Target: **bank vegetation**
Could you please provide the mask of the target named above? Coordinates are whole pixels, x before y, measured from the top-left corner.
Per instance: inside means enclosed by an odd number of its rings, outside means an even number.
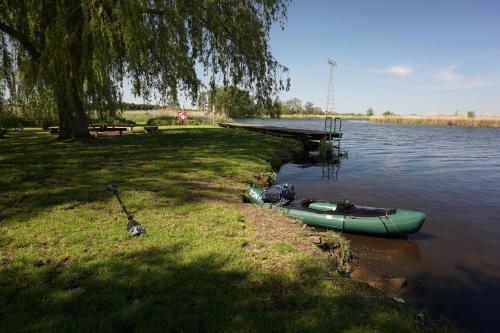
[[[500,117],[496,116],[479,116],[456,115],[451,116],[447,115],[418,116],[394,115],[389,115],[387,116],[372,116],[368,117],[369,121],[383,123],[406,124],[428,125],[447,126],[464,126],[487,127],[500,127]]]

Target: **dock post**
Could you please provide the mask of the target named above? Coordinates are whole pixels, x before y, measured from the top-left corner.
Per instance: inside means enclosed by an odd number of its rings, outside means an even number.
[[[342,119],[339,117],[335,117],[334,126],[334,133],[339,133],[338,134],[337,145],[337,155],[340,159],[340,145],[342,134]],[[339,123],[339,127],[338,132],[337,131],[337,119]]]

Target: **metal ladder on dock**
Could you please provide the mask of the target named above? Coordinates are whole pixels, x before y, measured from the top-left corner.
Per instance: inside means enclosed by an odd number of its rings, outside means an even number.
[[[341,157],[340,156],[340,144],[342,136],[342,118],[338,117],[325,116],[325,132],[328,136],[328,140],[333,146],[333,147],[337,149],[337,156]]]

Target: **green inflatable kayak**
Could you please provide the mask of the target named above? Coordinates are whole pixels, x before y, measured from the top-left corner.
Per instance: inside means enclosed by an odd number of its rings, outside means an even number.
[[[289,215],[303,220],[304,223],[313,226],[335,229],[341,231],[374,235],[381,236],[403,236],[416,233],[421,229],[426,217],[424,213],[410,210],[378,208],[351,205],[349,206],[329,202],[313,200],[298,200],[282,206],[265,202],[262,198],[263,189],[251,187],[246,191],[246,196],[249,202],[268,208],[282,211]]]

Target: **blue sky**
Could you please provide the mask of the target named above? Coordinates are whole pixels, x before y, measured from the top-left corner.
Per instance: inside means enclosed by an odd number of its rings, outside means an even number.
[[[336,112],[364,113],[371,106],[377,114],[388,110],[402,114],[452,114],[457,111],[464,113],[473,109],[477,114],[490,115],[500,115],[500,1],[473,0],[467,1],[436,0],[432,1],[402,0],[358,0],[342,1],[296,0],[289,8],[287,21],[283,32],[278,26],[274,27],[271,36],[272,51],[277,60],[290,69],[291,90],[280,95],[282,99],[296,97],[325,108],[329,75],[328,58],[335,58],[338,64],[335,74],[335,88]]]
[[[388,110],[403,114],[449,114],[473,110],[480,114],[500,114],[500,1],[452,1],[446,0],[424,1],[377,1],[361,0],[341,1],[297,0],[289,9],[289,17],[284,32],[277,27],[273,30],[271,41],[273,52],[279,61],[289,67],[292,89],[281,98],[297,97],[325,108],[329,76],[327,58],[336,58],[338,65],[335,74],[335,96],[337,112],[364,112],[371,106],[378,114]]]

